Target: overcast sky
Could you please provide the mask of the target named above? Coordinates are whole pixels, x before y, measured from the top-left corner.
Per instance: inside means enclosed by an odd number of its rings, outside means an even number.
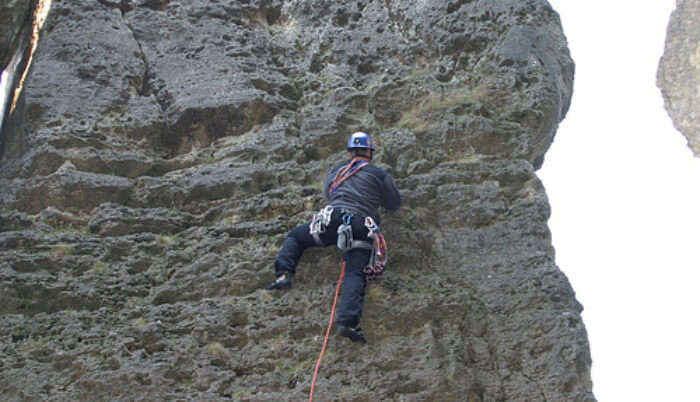
[[[700,159],[693,157],[684,137],[676,130],[664,109],[662,97],[656,85],[656,73],[663,50],[667,24],[676,0],[637,1],[633,0],[548,0],[559,13],[576,67],[574,94],[571,109],[559,129],[539,174],[546,187],[552,209],[550,223],[559,266],[568,277],[584,309],[583,318],[587,328],[592,351],[594,392],[599,401],[698,401],[700,350],[699,318],[700,254]]]

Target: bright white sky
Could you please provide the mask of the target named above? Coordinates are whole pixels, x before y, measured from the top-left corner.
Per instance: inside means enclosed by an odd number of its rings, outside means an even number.
[[[576,67],[574,95],[571,109],[559,129],[539,175],[545,184],[552,209],[550,224],[559,267],[565,272],[584,307],[583,318],[587,328],[592,351],[594,392],[599,401],[699,401],[697,384],[700,379],[700,295],[700,158],[694,158],[682,134],[675,130],[664,108],[660,92],[656,87],[656,72],[664,47],[666,27],[676,0],[590,0],[586,1],[548,0],[559,13]]]

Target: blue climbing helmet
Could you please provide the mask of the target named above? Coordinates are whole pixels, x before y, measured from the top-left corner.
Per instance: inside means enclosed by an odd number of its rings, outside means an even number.
[[[358,131],[358,132],[353,133],[350,137],[348,141],[347,150],[357,149],[367,149],[374,150],[373,144],[370,136],[363,132]]]

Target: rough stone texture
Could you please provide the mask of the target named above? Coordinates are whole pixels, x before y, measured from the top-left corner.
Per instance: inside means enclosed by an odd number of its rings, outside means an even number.
[[[32,17],[37,0],[4,0],[0,6],[0,155],[4,146],[3,133],[7,125],[5,121],[11,107],[14,89],[18,84],[21,73],[25,69],[29,55],[29,47],[32,31]]]
[[[672,120],[675,127],[687,138],[689,146],[696,157],[700,157],[700,98],[699,94],[700,82],[700,20],[700,0],[677,0],[675,9],[668,24],[664,54],[660,61],[657,77],[657,85],[661,90],[664,100],[665,107]]]
[[[574,292],[556,264],[547,223],[549,208],[545,192],[535,173],[570,102],[574,70],[557,15],[544,0],[367,1],[250,1],[54,0],[18,113],[22,122],[8,132],[0,169],[0,394],[19,400],[299,400],[306,399],[329,313],[341,254],[335,249],[309,251],[302,261],[293,290],[274,294],[260,289],[272,279],[272,262],[287,232],[323,205],[319,184],[327,169],[340,161],[346,137],[358,128],[372,133],[379,146],[376,162],[392,173],[405,197],[405,208],[384,215],[384,233],[390,243],[391,262],[385,278],[369,285],[362,323],[370,342],[362,347],[332,336],[315,392],[316,400],[593,401],[589,346]]]
[[[35,0],[4,0],[0,6],[0,72],[5,69],[17,48],[22,29],[27,27],[32,11],[34,8]]]

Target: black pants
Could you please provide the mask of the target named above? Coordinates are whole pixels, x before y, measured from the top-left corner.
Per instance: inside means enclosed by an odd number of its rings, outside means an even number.
[[[369,263],[371,253],[369,249],[358,248],[350,250],[344,253],[344,259],[346,263],[346,269],[342,287],[341,298],[336,323],[351,327],[356,327],[361,317],[366,285],[366,275],[363,268]],[[275,262],[275,269],[278,276],[284,273],[295,273],[297,265],[305,250],[310,247],[318,246],[309,230],[309,224],[303,224],[290,231]],[[329,224],[324,233],[319,235],[323,247],[337,244],[337,230],[342,221],[342,216],[348,212],[334,210]],[[355,214],[351,219],[351,224],[353,232],[353,238],[357,240],[372,241],[367,237],[368,231],[364,224],[364,217]]]

